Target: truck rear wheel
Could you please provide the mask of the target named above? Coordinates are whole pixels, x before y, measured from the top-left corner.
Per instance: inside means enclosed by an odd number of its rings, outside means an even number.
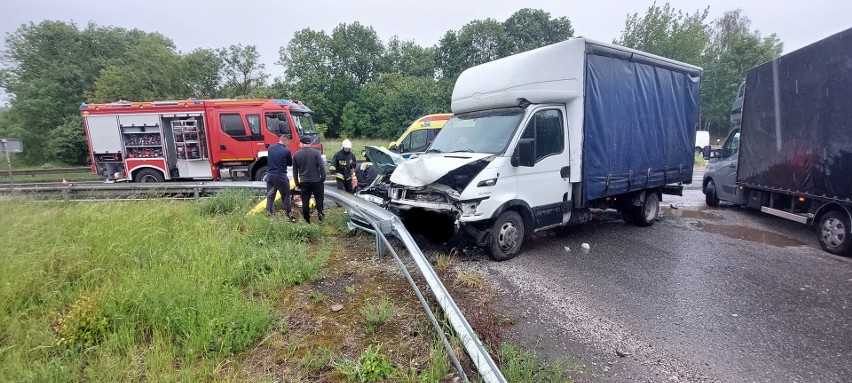
[[[517,212],[509,210],[502,213],[493,224],[490,237],[487,248],[487,253],[492,260],[500,262],[511,259],[518,255],[525,236],[523,219]]]
[[[817,227],[818,231],[820,244],[823,250],[836,255],[847,256],[852,256],[852,234],[850,234],[851,225],[849,215],[840,211],[834,210],[826,213],[821,217]]]
[[[660,201],[657,192],[647,191],[644,200],[639,206],[631,206],[631,210],[632,216],[630,222],[634,225],[641,227],[651,226],[657,219],[659,214],[660,208],[659,203]]]
[[[134,177],[134,182],[141,183],[159,183],[164,182],[164,177],[162,173],[156,170],[152,169],[142,169],[137,172]]]
[[[705,195],[705,200],[706,204],[710,207],[719,207],[719,199],[716,190],[715,183],[711,178],[707,184],[704,191]]]

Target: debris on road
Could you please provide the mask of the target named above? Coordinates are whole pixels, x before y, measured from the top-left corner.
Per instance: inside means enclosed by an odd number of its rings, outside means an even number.
[[[629,352],[624,351],[620,349],[616,349],[615,351],[616,355],[622,358],[627,357],[631,355]]]
[[[330,307],[330,310],[333,312],[338,312],[342,310],[343,309],[343,305],[341,304],[335,304]]]

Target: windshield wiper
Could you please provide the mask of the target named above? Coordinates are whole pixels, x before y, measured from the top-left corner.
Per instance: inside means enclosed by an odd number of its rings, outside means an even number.
[[[473,153],[474,152],[473,150],[468,148],[469,149],[464,149],[456,150],[449,153],[467,152]]]
[[[439,149],[433,148],[427,149],[425,153],[443,153],[443,151]]]

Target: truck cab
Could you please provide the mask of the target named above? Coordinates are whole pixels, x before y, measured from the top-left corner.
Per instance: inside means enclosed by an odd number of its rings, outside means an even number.
[[[707,205],[713,207],[718,207],[720,199],[727,201],[736,202],[740,199],[738,198],[737,175],[737,168],[739,155],[740,137],[740,128],[734,128],[729,134],[721,149],[717,151],[718,157],[709,159],[706,169],[703,184],[703,188]]]

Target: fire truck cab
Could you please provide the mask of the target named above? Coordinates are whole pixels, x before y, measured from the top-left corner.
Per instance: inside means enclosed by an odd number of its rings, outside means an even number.
[[[222,179],[265,180],[267,147],[278,142],[278,134],[287,133],[291,135],[290,149],[294,154],[303,142],[323,152],[319,136],[311,117],[311,110],[298,100],[194,100],[139,102],[122,101],[106,104],[82,104],[81,109],[94,173],[115,181],[160,182],[168,180],[201,180]]]

